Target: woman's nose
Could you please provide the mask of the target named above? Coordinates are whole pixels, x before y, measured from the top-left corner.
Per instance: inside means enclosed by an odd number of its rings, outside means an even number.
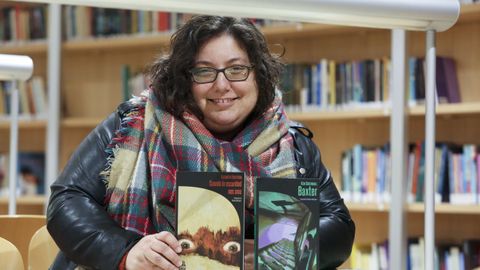
[[[228,91],[230,88],[230,81],[228,80],[223,72],[219,72],[216,79],[214,84],[217,89],[219,90],[223,90]]]

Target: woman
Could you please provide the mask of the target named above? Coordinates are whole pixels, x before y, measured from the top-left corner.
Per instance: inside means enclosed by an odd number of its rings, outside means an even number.
[[[78,148],[60,176],[53,185],[48,211],[48,229],[61,250],[52,269],[72,269],[79,265],[97,269],[177,269],[181,264],[178,254],[182,249],[174,235],[175,173],[180,170],[201,171],[244,171],[247,177],[246,208],[246,238],[253,238],[253,192],[254,180],[256,176],[301,177],[318,178],[321,182],[320,201],[320,268],[334,268],[348,258],[354,238],[354,224],[328,172],[321,162],[319,150],[311,140],[312,133],[300,125],[287,120],[279,94],[276,90],[283,64],[270,54],[263,36],[248,20],[211,16],[197,16],[185,24],[172,37],[169,55],[159,58],[150,68],[151,88],[142,95],[120,105],[117,110],[91,133]]]

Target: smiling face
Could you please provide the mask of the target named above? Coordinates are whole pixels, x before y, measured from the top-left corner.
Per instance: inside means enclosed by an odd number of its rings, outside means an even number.
[[[204,116],[204,125],[217,137],[223,139],[230,139],[242,128],[245,121],[255,106],[258,99],[258,88],[256,84],[254,70],[251,70],[248,78],[244,81],[238,81],[232,82],[228,81],[223,73],[218,73],[216,80],[210,83],[199,84],[192,81],[192,91],[195,102]],[[218,69],[238,65],[251,66],[247,53],[242,48],[238,42],[231,35],[223,34],[208,41],[200,48],[195,60],[195,67],[212,67]]]

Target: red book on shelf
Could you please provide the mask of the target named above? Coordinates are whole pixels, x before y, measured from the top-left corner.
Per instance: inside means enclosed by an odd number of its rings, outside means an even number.
[[[409,192],[415,196],[417,192],[417,184],[419,171],[421,155],[421,148],[420,143],[416,143],[414,149],[413,149],[415,157],[414,160],[414,164],[412,180],[411,191]]]
[[[161,12],[158,12],[158,31],[160,31],[161,32],[170,30],[170,14],[171,13],[159,11]]]

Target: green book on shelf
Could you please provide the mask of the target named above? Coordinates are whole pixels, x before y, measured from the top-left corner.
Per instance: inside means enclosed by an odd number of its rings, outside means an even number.
[[[129,88],[130,72],[130,67],[127,65],[122,65],[121,70],[122,89],[123,96],[123,100],[126,101],[130,99],[131,97],[131,92]]]

